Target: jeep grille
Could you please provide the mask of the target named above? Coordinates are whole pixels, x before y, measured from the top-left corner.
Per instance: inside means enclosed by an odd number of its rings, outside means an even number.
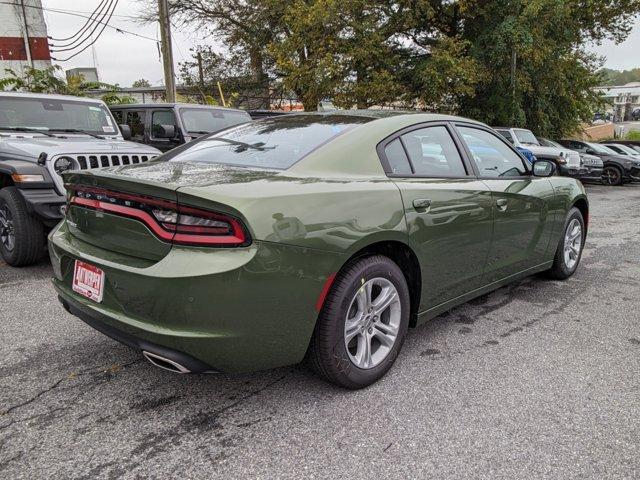
[[[80,169],[84,170],[89,169],[105,167],[135,164],[143,163],[154,157],[147,155],[129,155],[123,154],[115,155],[111,155],[74,155],[75,159]]]

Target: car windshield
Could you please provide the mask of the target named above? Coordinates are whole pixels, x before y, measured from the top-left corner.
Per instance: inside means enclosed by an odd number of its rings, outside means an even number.
[[[251,121],[251,117],[247,112],[230,110],[198,108],[180,108],[180,114],[183,125],[188,133],[210,133],[218,131],[228,127]]]
[[[523,144],[540,146],[540,144],[536,138],[531,131],[522,129],[514,129],[514,133],[519,142]]]
[[[614,155],[619,155],[617,152],[605,146],[600,144],[594,143],[585,142],[586,145],[597,153],[603,154]]]
[[[627,155],[638,156],[638,152],[630,148],[625,145],[619,144],[614,144],[615,149],[620,151],[622,155]],[[608,148],[612,148],[610,147],[607,145]]]
[[[200,139],[187,145],[176,153],[169,152],[165,158],[170,161],[179,162],[201,162],[260,168],[287,169],[314,149],[343,133],[371,120],[372,118],[350,115],[332,115],[328,116],[301,114],[276,117],[239,125]]]
[[[0,129],[34,131],[50,132],[85,133],[97,135],[117,135],[118,131],[109,110],[102,103],[44,98],[30,98],[26,97],[0,96]]]

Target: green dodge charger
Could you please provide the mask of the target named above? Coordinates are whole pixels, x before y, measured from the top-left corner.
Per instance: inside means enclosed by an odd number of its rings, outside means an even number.
[[[64,308],[96,329],[140,351],[154,365],[177,372],[243,372],[294,364],[306,358],[322,377],[348,388],[361,388],[374,382],[391,369],[409,329],[459,304],[528,275],[544,271],[557,280],[570,277],[577,269],[587,233],[588,203],[583,186],[574,179],[554,175],[554,164],[541,160],[532,167],[510,144],[484,124],[453,116],[385,111],[343,111],[330,113],[288,115],[236,126],[181,146],[145,164],[64,173],[68,202],[65,219],[49,234],[49,246],[54,268],[54,285]]]

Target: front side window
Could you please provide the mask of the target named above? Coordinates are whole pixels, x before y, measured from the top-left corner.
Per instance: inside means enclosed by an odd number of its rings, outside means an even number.
[[[0,98],[0,129],[13,130],[39,130],[47,132],[61,132],[75,130],[88,132],[101,135],[117,135],[118,133],[113,117],[105,105],[97,102],[93,103],[81,101],[6,96]]]
[[[507,130],[497,130],[497,132],[511,143],[512,143],[513,145],[514,141],[512,134]]]
[[[481,177],[502,177],[521,176],[527,174],[527,170],[520,156],[506,145],[499,137],[488,131],[476,128],[457,126],[458,129],[467,145]]]
[[[161,127],[164,125],[175,126],[176,124],[176,120],[173,111],[169,110],[157,110],[152,112],[152,119],[151,132],[153,137],[158,137],[161,131]]]
[[[182,121],[187,133],[204,134],[215,132],[232,126],[251,121],[251,117],[247,112],[209,108],[181,108],[180,113]]]
[[[531,131],[523,129],[514,129],[514,133],[519,142],[523,144],[528,145],[540,146],[540,145],[537,139]]]
[[[411,131],[401,136],[415,174],[419,176],[434,176],[457,177],[466,176],[466,172],[460,155],[453,140],[446,127],[442,126],[432,126]]]
[[[371,120],[371,118],[349,115],[332,115],[328,116],[301,114],[271,118],[235,126],[189,143],[187,147],[164,155],[167,160],[177,162],[198,162],[262,168],[287,169],[310,152],[341,134]]]

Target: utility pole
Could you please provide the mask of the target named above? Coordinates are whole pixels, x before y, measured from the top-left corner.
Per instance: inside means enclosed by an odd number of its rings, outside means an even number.
[[[29,37],[27,17],[26,9],[24,4],[24,0],[20,0],[20,5],[22,12],[22,23],[23,37],[28,64],[34,69],[34,64],[31,52],[31,47]]]
[[[166,93],[166,102],[172,103],[176,101],[176,91],[174,71],[170,24],[169,15],[168,0],[158,0],[159,19],[161,36],[161,46],[164,74]]]

